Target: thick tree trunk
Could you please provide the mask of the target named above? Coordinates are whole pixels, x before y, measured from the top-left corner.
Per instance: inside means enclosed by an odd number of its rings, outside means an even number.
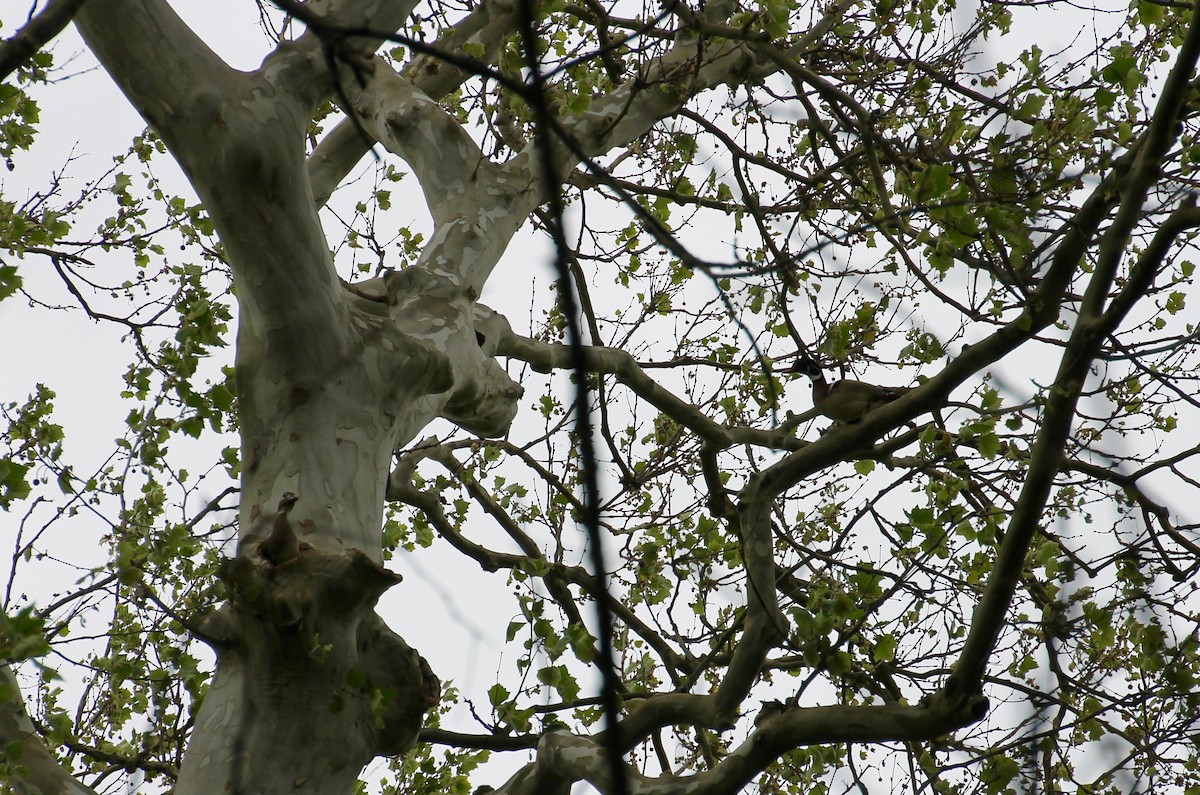
[[[503,433],[511,421],[520,391],[480,349],[473,292],[438,260],[352,294],[338,281],[308,180],[303,145],[309,114],[331,89],[319,43],[307,37],[281,47],[256,74],[229,71],[160,1],[93,1],[78,19],[85,38],[134,104],[162,136],[191,180],[218,230],[234,275],[240,319],[236,362],[242,454],[239,554],[222,568],[229,602],[204,625],[218,653],[218,670],[200,711],[176,789],[177,794],[351,792],[361,768],[375,756],[403,753],[414,742],[426,710],[438,701],[438,683],[425,662],[372,611],[380,594],[400,579],[380,566],[383,497],[394,450],[443,413],[481,433]],[[395,25],[407,10],[401,2],[372,22]],[[352,15],[362,3],[349,2],[327,11]]]

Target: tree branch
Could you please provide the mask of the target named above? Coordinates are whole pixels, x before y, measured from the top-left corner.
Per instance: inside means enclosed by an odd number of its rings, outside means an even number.
[[[417,89],[436,101],[453,91],[476,72],[458,65],[464,47],[469,44],[483,46],[483,55],[476,61],[482,66],[492,66],[504,39],[513,27],[514,5],[506,0],[484,0],[459,22],[444,31],[428,48],[430,52],[419,53],[401,69],[401,75]],[[363,139],[362,130],[350,119],[345,119],[327,134],[310,158],[309,175],[317,206],[322,207],[334,190],[369,149],[369,143]],[[448,60],[433,53],[445,53],[457,56]]]
[[[969,693],[978,692],[989,656],[995,647],[1024,566],[1026,555],[1034,535],[1039,529],[1054,478],[1065,460],[1065,447],[1072,428],[1076,404],[1095,357],[1104,340],[1114,331],[1138,297],[1143,297],[1181,230],[1200,224],[1200,211],[1188,205],[1175,211],[1159,229],[1132,270],[1128,280],[1106,313],[1099,314],[1103,304],[1095,300],[1084,302],[1092,311],[1080,317],[1060,360],[1060,367],[1049,393],[1040,429],[1030,455],[1030,466],[992,569],[958,662],[947,688]],[[1096,280],[1111,285],[1116,269],[1096,269],[1087,293],[1103,292]],[[1200,19],[1194,18],[1188,40],[1194,39],[1192,57],[1200,52]],[[1126,195],[1139,205],[1145,192]]]
[[[193,32],[163,0],[91,0],[78,11],[75,21],[85,41],[139,113],[170,143],[180,131],[196,125],[198,105],[206,107],[201,118],[210,119],[215,111],[211,106],[215,97],[226,93],[236,74]]]
[[[374,71],[363,86],[348,86],[347,93],[363,125],[374,138],[409,164],[420,183],[435,225],[443,225],[463,210],[464,194],[476,195],[483,192],[476,186],[496,178],[496,168],[485,156],[460,123],[408,80],[393,70],[381,59],[374,59]]]
[[[62,793],[66,795],[95,795],[94,791],[75,780],[66,769],[53,757],[37,732],[25,707],[16,677],[8,663],[0,664],[0,747],[5,749],[6,784],[22,795],[35,795],[39,793]]]
[[[51,0],[42,11],[31,19],[10,38],[0,44],[0,80],[4,80],[14,71],[30,59],[35,53],[56,36],[71,20],[86,0]]]
[[[676,422],[688,428],[707,443],[722,449],[738,444],[749,444],[774,449],[798,450],[806,447],[808,443],[783,430],[764,430],[742,426],[726,426],[714,421],[693,404],[679,398],[646,375],[632,355],[622,349],[603,346],[588,346],[584,352],[588,371],[602,374],[610,374],[640,397]],[[563,344],[547,343],[517,334],[509,329],[497,342],[497,354],[526,362],[539,372],[570,369],[572,365],[570,347]]]
[[[869,706],[792,707],[758,718],[758,729],[741,745],[707,771],[690,776],[648,777],[630,765],[625,768],[631,794],[638,795],[732,795],[742,791],[768,764],[794,748],[813,743],[911,741],[936,739],[981,719],[986,712],[986,700],[979,696],[955,701],[931,700],[918,706],[889,705]],[[524,795],[538,792],[545,779],[586,780],[606,795],[615,791],[605,761],[607,751],[596,741],[559,731],[545,734],[538,746],[535,774],[528,767],[497,791],[497,795]]]

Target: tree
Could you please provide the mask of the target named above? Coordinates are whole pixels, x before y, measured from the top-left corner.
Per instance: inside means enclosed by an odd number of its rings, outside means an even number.
[[[605,792],[810,792],[1197,791],[1197,540],[1194,507],[1198,397],[1196,327],[1184,309],[1192,287],[1199,30],[1192,7],[1152,1],[1089,17],[1053,2],[1031,7],[877,3],[670,3],[654,14],[589,3],[280,2],[293,21],[263,11],[277,43],[256,71],[231,70],[160,0],[87,0],[74,18],[90,49],[151,127],[111,173],[68,201],[61,185],[22,205],[5,199],[5,246],[25,264],[47,260],[90,316],[129,329],[128,430],[111,459],[89,476],[72,467],[48,387],[8,405],[0,502],[19,529],[3,624],[4,675],[4,776],[17,792],[101,791],[115,769],[137,769],[179,792],[350,792],[369,761],[390,758],[389,792],[460,792],[488,754],[525,753],[529,762],[496,786],[501,793],[564,793],[581,780]],[[515,678],[491,685],[473,733],[440,726],[458,696],[403,639],[405,615],[383,622],[374,605],[399,580],[383,563],[446,544],[517,591],[507,641],[522,644]],[[24,529],[80,522],[82,510],[109,517],[104,563],[53,602],[19,598],[18,573],[53,552],[51,536]],[[796,354],[909,391],[851,424],[815,423],[804,386],[784,372]],[[505,274],[500,257],[528,221],[551,236],[563,277],[551,297],[507,295],[505,307],[479,303]],[[63,709],[49,659],[100,605],[108,618],[78,710]],[[49,60],[44,52],[6,88],[5,156],[29,144]],[[318,214],[376,141],[378,183],[339,232]],[[203,477],[182,471],[172,457],[185,438],[231,431],[241,440]],[[388,227],[393,187],[407,173],[418,181],[433,225],[428,235]],[[165,152],[184,170],[200,202],[133,186]],[[98,290],[80,276],[102,250],[133,258],[133,277]],[[1086,32],[1052,53],[1020,39],[1063,21]],[[72,218],[98,196],[114,208],[94,236],[72,231]],[[188,496],[226,471],[239,482],[198,511],[165,487]],[[584,675],[612,646],[614,686],[597,698]],[[233,366],[217,363],[235,312]],[[510,318],[533,301],[530,329],[520,334]],[[11,261],[0,286],[23,289]],[[211,681],[198,642],[216,651]],[[106,291],[125,309],[97,308]]]

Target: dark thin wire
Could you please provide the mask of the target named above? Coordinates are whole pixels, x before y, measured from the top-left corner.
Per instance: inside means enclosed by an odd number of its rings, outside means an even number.
[[[603,738],[614,795],[629,795],[629,785],[624,767],[617,697],[620,681],[616,670],[613,637],[612,597],[608,590],[600,523],[600,500],[597,465],[589,403],[588,370],[579,318],[579,303],[576,298],[566,256],[567,246],[562,222],[563,208],[560,183],[554,161],[550,134],[551,116],[545,93],[545,77],[541,70],[531,0],[522,0],[519,5],[519,27],[529,71],[529,81],[525,97],[534,114],[536,148],[547,194],[548,228],[555,245],[555,263],[576,384],[575,409],[584,490],[582,522],[589,541],[595,586],[593,594],[597,608],[599,647],[597,662],[602,676],[600,699],[606,726]]]

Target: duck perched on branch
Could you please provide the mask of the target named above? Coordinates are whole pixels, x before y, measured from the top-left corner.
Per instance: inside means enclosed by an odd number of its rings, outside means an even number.
[[[911,391],[910,388],[886,387],[850,379],[844,379],[829,383],[826,379],[822,368],[812,359],[802,354],[786,372],[806,375],[811,379],[813,404],[819,413],[840,423],[856,423],[869,412],[894,401]]]

